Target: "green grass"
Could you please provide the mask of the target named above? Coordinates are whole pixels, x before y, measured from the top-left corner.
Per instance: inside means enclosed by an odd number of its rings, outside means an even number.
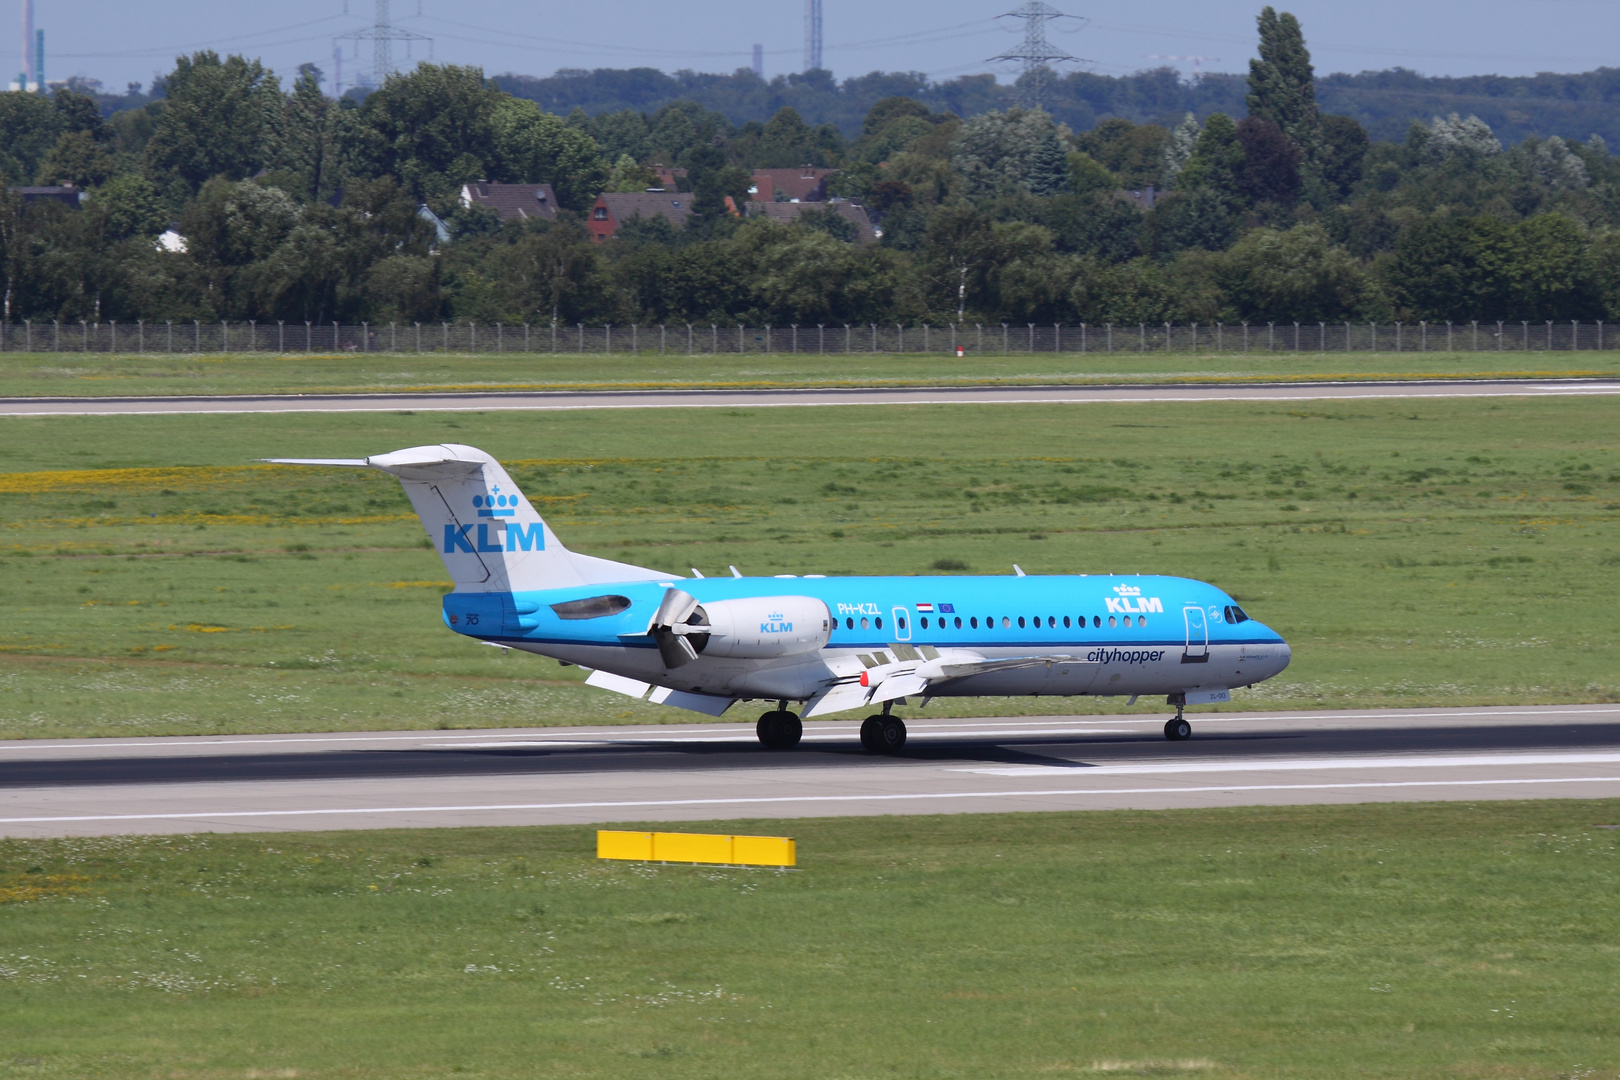
[[[1614,1078],[1620,1060],[1613,1019],[1620,1011],[1620,839],[1613,800],[731,822],[720,829],[796,836],[802,865],[795,873],[597,863],[590,830],[581,827],[0,841],[0,940],[0,989],[6,1005],[0,1077],[878,1077],[1002,1078],[1088,1073],[1270,1078],[1405,1077]]]
[[[963,358],[936,354],[765,354],[702,356],[643,354],[532,355],[354,354],[0,354],[0,383],[6,396],[78,396],[335,392],[424,392],[433,390],[799,387],[832,386],[1306,380],[1413,378],[1614,376],[1620,373],[1620,354],[1609,352],[1508,352],[1296,353],[1253,351],[1249,353],[971,354]]]
[[[395,480],[378,473],[254,466],[254,457],[354,456],[439,440],[476,443],[500,457],[572,548],[676,572],[825,573],[1011,572],[1152,572],[1191,575],[1223,586],[1294,645],[1294,665],[1280,678],[1237,694],[1232,709],[1620,701],[1614,650],[1620,623],[1620,482],[1612,401],[1598,397],[1282,404],[1236,403],[494,413],[5,419],[0,430],[0,737],[111,735],[672,721],[702,718],[582,687],[577,670],[455,637],[438,620],[445,575]],[[1123,698],[938,701],[930,715],[1120,710]]]

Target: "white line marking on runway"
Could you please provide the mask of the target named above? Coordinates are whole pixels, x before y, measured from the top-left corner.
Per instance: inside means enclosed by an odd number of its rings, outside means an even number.
[[[161,737],[140,740],[37,742],[0,739],[0,753],[51,751],[92,751],[139,748],[151,750],[184,747],[230,747],[383,742],[412,743],[449,737],[459,740],[513,740],[511,729],[498,731],[416,732],[293,735],[266,737],[225,736]],[[1576,717],[1620,716],[1620,706],[1595,705],[1548,708],[1355,712],[1212,714],[1190,717],[1196,725],[1263,723],[1275,721],[1364,721],[1531,717],[1544,718],[1561,715]],[[1112,716],[1097,719],[965,718],[972,728],[952,726],[960,721],[914,718],[907,721],[910,735],[1012,735],[1078,733],[1126,733],[1118,728],[1101,729],[1089,726],[1100,723],[1157,726],[1163,722],[1159,716]],[[669,726],[627,726],[591,739],[605,745],[629,742],[710,742],[737,734],[739,726]],[[805,725],[805,737],[854,738],[853,720],[839,721],[813,721]],[[520,737],[559,745],[582,739],[578,729],[566,729],[555,732],[526,732]]]
[[[875,388],[865,396],[810,389],[799,394],[833,393],[829,400],[806,400],[787,391],[778,399],[754,397],[747,392],[702,392],[710,397],[683,396],[677,400],[640,395],[602,402],[600,397],[613,392],[581,393],[599,400],[570,400],[553,397],[524,400],[494,392],[482,399],[447,401],[435,394],[419,398],[383,395],[375,402],[300,401],[290,396],[265,405],[263,397],[252,402],[210,401],[179,401],[99,402],[93,398],[49,409],[34,408],[26,401],[12,400],[0,405],[0,416],[232,415],[252,414],[414,412],[577,411],[623,409],[773,407],[831,407],[865,405],[938,405],[1271,402],[1279,403],[1330,400],[1435,399],[1540,396],[1606,396],[1620,394],[1620,385],[1469,385],[1414,383],[1408,388],[1370,389],[1358,384],[1328,384],[1313,392],[1302,387],[1286,394],[1274,393],[1274,387],[1258,386],[1250,390],[1234,389],[1218,395],[1201,394],[1202,387],[1170,383],[1160,392],[1137,390],[1124,395],[1105,386],[1055,392],[1015,387],[939,397],[908,396],[907,389]]]
[[[1620,762],[1620,752],[1608,753],[1535,754],[1497,754],[1355,757],[1324,759],[1247,759],[1243,761],[1195,762],[1131,765],[1034,765],[952,768],[947,771],[1011,777],[1022,776],[1044,776],[1081,769],[1088,775],[1122,775],[1299,771],[1387,768],[1460,768],[1477,766],[1603,764]]]
[[[1287,785],[1238,785],[1199,787],[1110,788],[977,792],[943,792],[907,794],[751,797],[562,803],[461,805],[396,807],[157,813],[0,818],[0,825],[130,821],[232,819],[384,814],[650,808],[696,806],[811,804],[1014,798],[1253,792],[1475,787],[1597,783],[1620,783],[1620,776],[1590,777],[1465,780],[1451,781],[1357,782]]]

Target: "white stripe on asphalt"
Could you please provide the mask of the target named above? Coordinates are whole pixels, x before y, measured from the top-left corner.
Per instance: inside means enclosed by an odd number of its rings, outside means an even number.
[[[111,749],[275,745],[383,742],[419,742],[430,739],[493,740],[531,739],[560,745],[572,741],[582,745],[661,740],[676,742],[719,741],[706,736],[732,736],[740,726],[627,726],[583,742],[578,728],[518,733],[509,729],[489,732],[459,731],[453,733],[438,731],[366,734],[317,734],[264,737],[232,736],[172,737],[156,736],[140,740],[110,741],[94,740],[43,742],[0,740],[0,753],[54,750],[93,751]],[[1418,710],[1377,712],[1259,713],[1202,715],[1189,718],[1199,725],[1293,721],[1362,721],[1570,716],[1574,718],[1620,715],[1620,707],[1595,705],[1566,707]],[[966,718],[962,721],[911,719],[907,725],[912,738],[927,735],[1011,735],[1079,733],[1120,732],[1086,726],[1093,724],[1161,724],[1159,717],[1110,716],[1098,719]],[[813,721],[805,725],[806,738],[823,736],[854,737],[853,720],[845,721]]]
[[[1405,789],[1601,783],[1620,783],[1620,776],[1493,780],[1425,781],[1186,787],[1064,789],[1041,791],[951,792],[875,795],[748,797],[668,800],[611,801],[567,803],[460,805],[395,807],[158,813],[0,818],[0,825],[95,822],[230,819],[356,815],[599,809],[653,809],[666,807],[852,803],[1005,798],[1025,798],[1286,791]]]
[[[1047,394],[1010,388],[1005,394],[955,395],[940,398],[905,396],[905,391],[873,390],[867,399],[852,395],[829,400],[771,399],[731,396],[698,401],[688,397],[673,401],[639,397],[606,402],[547,399],[520,402],[497,394],[490,399],[444,403],[433,394],[419,399],[386,398],[373,403],[335,404],[330,401],[300,401],[293,397],[267,406],[218,402],[144,402],[135,407],[107,403],[98,408],[93,398],[75,407],[37,408],[16,400],[0,406],[0,416],[17,417],[155,415],[242,415],[251,414],[416,412],[571,411],[627,409],[770,407],[830,407],[872,405],[939,405],[1268,402],[1597,395],[1620,395],[1620,385],[1523,386],[1519,387],[1416,384],[1412,388],[1371,391],[1350,386],[1340,390],[1278,394],[1261,390],[1204,395],[1194,387],[1159,393],[1118,394],[1101,387],[1089,393],[1071,391]]]
[[[1035,765],[952,768],[948,771],[1008,777],[1041,776],[1082,771],[1087,775],[1120,775],[1303,771],[1387,768],[1464,768],[1477,766],[1607,764],[1620,762],[1620,752],[1557,754],[1488,754],[1404,756],[1400,755],[1309,759],[1246,759],[1242,761],[1194,762],[1130,765]]]

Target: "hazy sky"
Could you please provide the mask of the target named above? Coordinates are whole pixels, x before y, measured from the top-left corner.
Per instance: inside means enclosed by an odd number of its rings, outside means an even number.
[[[645,0],[595,0],[565,4],[488,0],[475,4],[434,0],[391,0],[395,24],[432,39],[431,56],[438,61],[481,65],[487,73],[549,74],[561,67],[651,67],[724,72],[749,65],[752,44],[764,45],[766,77],[803,68],[804,0],[769,3],[652,3]],[[1528,74],[1540,71],[1580,71],[1620,61],[1602,45],[1620,46],[1620,0],[1358,0],[1301,0],[1276,5],[1299,15],[1319,73],[1406,67],[1428,74]],[[374,22],[377,0],[333,0],[283,0],[274,4],[187,0],[77,0],[36,0],[36,24],[46,30],[46,78],[78,74],[100,79],[111,90],[170,69],[176,53],[205,47],[257,56],[282,74],[309,60],[331,72],[334,37]],[[1006,77],[1013,66],[988,64],[987,58],[1017,48],[1022,23],[994,17],[1022,0],[824,0],[824,64],[841,78],[877,69],[922,71],[938,79],[992,70]],[[1089,19],[1052,22],[1051,44],[1086,60],[1098,73],[1119,74],[1167,63],[1193,71],[1193,56],[1205,57],[1203,70],[1244,71],[1254,49],[1257,0],[1169,0],[1122,6],[1049,0],[1056,8]],[[22,0],[1,0],[13,9],[0,26],[0,57],[11,56],[12,72],[20,68]],[[345,45],[345,76],[371,67],[370,44]],[[417,42],[410,55],[425,57],[429,43]],[[396,56],[404,61],[405,45],[395,43]]]

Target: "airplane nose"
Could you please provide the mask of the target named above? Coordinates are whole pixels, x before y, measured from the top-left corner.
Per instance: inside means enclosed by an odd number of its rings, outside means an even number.
[[[1273,674],[1279,674],[1288,667],[1291,661],[1291,648],[1285,641],[1279,644],[1278,653],[1278,662],[1276,670]]]

